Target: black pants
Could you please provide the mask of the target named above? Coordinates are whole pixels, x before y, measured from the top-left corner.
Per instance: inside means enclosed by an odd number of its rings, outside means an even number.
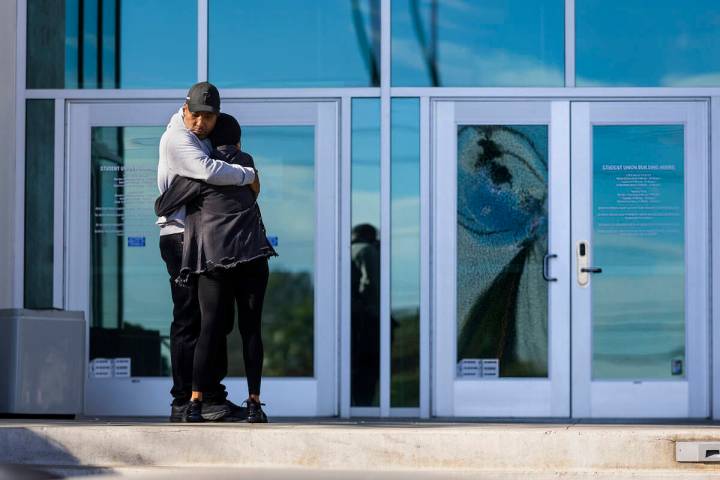
[[[198,294],[201,312],[201,324],[200,333],[195,352],[193,382],[193,389],[204,392],[221,381],[223,377],[213,378],[208,372],[217,372],[213,365],[220,361],[220,348],[224,351],[227,363],[226,335],[233,329],[235,306],[238,312],[238,323],[243,345],[243,356],[247,378],[249,394],[260,394],[260,387],[264,354],[261,333],[261,324],[262,310],[269,273],[267,259],[262,258],[238,265],[232,269],[200,275],[198,281]]]
[[[173,303],[173,319],[170,330],[170,343],[173,384],[171,393],[176,403],[182,403],[190,399],[192,389],[193,367],[196,344],[200,333],[201,321],[201,315],[196,286],[184,287],[177,285],[174,281],[180,271],[182,259],[183,241],[183,233],[160,236],[160,251],[170,277],[170,286]],[[227,373],[227,351],[225,337],[220,341],[222,348],[218,347],[218,351],[222,352],[213,367],[216,371],[214,377],[223,378]],[[226,398],[225,388],[219,381],[207,388],[208,397],[221,401]]]

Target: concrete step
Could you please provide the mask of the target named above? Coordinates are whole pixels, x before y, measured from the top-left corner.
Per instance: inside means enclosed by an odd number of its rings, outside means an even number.
[[[158,467],[260,468],[319,471],[385,472],[421,471],[447,474],[484,473],[480,478],[497,478],[491,475],[560,475],[569,478],[603,474],[649,475],[654,478],[677,478],[681,474],[691,478],[720,478],[720,464],[676,463],[675,458],[675,441],[720,441],[720,428],[714,425],[622,425],[453,423],[400,421],[390,422],[296,421],[261,425],[237,424],[172,424],[136,420],[130,421],[0,421],[0,463],[75,468],[124,469]]]
[[[718,480],[720,474],[697,472],[667,472],[653,471],[647,472],[629,471],[593,472],[505,472],[396,470],[379,472],[375,470],[327,470],[307,468],[272,468],[210,467],[118,467],[99,470],[46,466],[24,474],[34,473],[36,477],[31,480],[41,480],[43,472],[70,479],[95,480],[106,480],[110,477],[134,480],[174,480],[188,478],[195,479],[232,480],[237,479],[262,480],[458,480],[555,480]],[[14,469],[9,472],[8,480],[26,480],[22,477],[18,478],[17,473],[22,470]],[[0,466],[0,480],[7,480],[2,475],[3,468]]]

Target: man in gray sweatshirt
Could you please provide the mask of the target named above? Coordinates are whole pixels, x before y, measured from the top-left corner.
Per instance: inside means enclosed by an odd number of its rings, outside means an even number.
[[[216,185],[259,185],[256,170],[211,158],[212,146],[207,138],[214,127],[220,110],[220,97],[217,88],[208,82],[201,82],[192,86],[180,111],[173,115],[160,141],[158,171],[158,186],[161,193],[168,189],[174,178],[178,175],[203,181]],[[194,351],[200,329],[200,310],[195,286],[183,287],[173,282],[180,272],[182,258],[185,211],[183,207],[167,216],[158,218],[157,223],[160,227],[160,251],[170,276],[170,284],[173,303],[173,319],[170,332],[172,375],[173,374],[171,421],[183,421],[186,408],[191,396]],[[237,407],[227,400],[224,385],[218,385],[217,390],[207,395],[203,415],[215,420],[224,418],[228,419],[239,414]],[[227,348],[217,353],[226,357],[225,361],[216,362],[227,370]],[[221,379],[227,372],[222,372]]]

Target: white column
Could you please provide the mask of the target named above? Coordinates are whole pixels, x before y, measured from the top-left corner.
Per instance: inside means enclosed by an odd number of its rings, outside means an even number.
[[[0,65],[4,65],[0,70],[0,116],[3,120],[0,130],[0,162],[0,241],[0,308],[21,307],[17,303],[18,295],[16,291],[18,275],[23,273],[16,270],[22,267],[22,255],[17,255],[16,242],[21,242],[22,238],[16,238],[18,213],[22,212],[22,205],[17,205],[16,174],[16,139],[17,127],[22,120],[18,118],[17,102],[18,102],[16,77],[17,65],[17,2],[12,0],[0,2]]]

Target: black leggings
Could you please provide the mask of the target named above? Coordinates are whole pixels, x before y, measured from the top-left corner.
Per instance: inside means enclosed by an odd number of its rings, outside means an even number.
[[[225,349],[225,337],[232,329],[234,321],[234,305],[237,305],[239,329],[242,337],[244,361],[250,395],[259,395],[264,354],[261,333],[261,324],[262,310],[269,273],[267,259],[261,258],[237,266],[229,270],[214,272],[200,275],[198,279],[198,295],[201,313],[201,328],[195,351],[193,367],[193,390],[203,392],[211,390],[222,381],[215,372],[228,371],[218,366],[218,362],[227,362],[227,357],[222,350]]]

